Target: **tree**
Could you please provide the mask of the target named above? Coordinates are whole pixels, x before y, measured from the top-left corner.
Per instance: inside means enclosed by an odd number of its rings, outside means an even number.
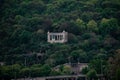
[[[78,18],[75,23],[76,23],[77,27],[78,25],[79,33],[84,33],[86,29],[86,26],[84,21]]]
[[[93,57],[96,59],[100,59],[105,60],[107,57],[107,55],[103,53],[99,53]]]
[[[53,70],[52,70],[50,74],[52,76],[61,75],[63,73],[61,71]]]
[[[99,27],[100,32],[102,35],[111,34],[115,31],[119,30],[118,22],[115,18],[111,18],[109,19],[103,18],[100,23],[100,29]]]
[[[81,73],[83,74],[87,74],[89,70],[88,67],[86,67],[82,69]]]
[[[15,79],[19,77],[21,75],[19,74],[21,67],[21,65],[17,64],[13,64],[15,65],[11,65],[11,73],[12,71],[11,75],[13,72],[13,76]]]
[[[37,77],[41,76],[42,72],[41,74],[41,69],[42,65],[40,64],[35,64],[31,66],[30,67],[30,72],[29,76],[33,77]]]
[[[8,66],[0,66],[0,70],[1,74],[0,72],[1,76],[0,74],[0,79],[5,79],[5,80],[13,78],[13,75],[9,74],[10,72],[10,67]]]
[[[92,69],[87,73],[87,76],[90,80],[93,79],[97,80],[97,74],[96,70]]]
[[[119,67],[116,71],[116,75],[115,76],[116,80],[120,80],[120,69]]]
[[[78,41],[78,39],[74,34],[70,33],[68,35],[68,43],[77,43]]]
[[[120,58],[120,49],[118,49],[114,52],[114,56],[110,58],[109,59],[109,68],[108,73],[109,71],[108,77],[109,75],[110,79],[114,79],[119,80],[119,77],[118,77],[120,74],[119,75],[120,71],[120,62],[119,64]]]
[[[43,12],[45,8],[45,6],[42,0],[38,1],[36,0],[32,0],[34,1],[23,1],[21,4],[23,10],[22,11],[26,10],[28,14],[29,13],[32,14],[37,13],[41,14],[41,12]]]
[[[94,59],[90,61],[89,65],[90,69],[95,69],[98,74],[102,74],[105,73],[105,70],[104,70],[107,65],[107,62],[105,60],[99,59]]]
[[[94,32],[98,32],[98,29],[97,24],[94,20],[90,20],[87,25],[87,28],[90,33],[91,31]]]
[[[78,61],[82,62],[86,62],[86,60],[87,56],[85,51],[81,50],[75,50],[71,52],[70,56],[73,62],[78,62]]]
[[[20,77],[19,72],[21,68],[21,65],[17,64],[13,64],[15,65],[8,65],[0,66],[0,79],[6,79],[4,80],[9,79],[13,79],[14,78],[15,79],[19,77],[19,75]]]
[[[39,67],[33,67],[29,68],[31,69],[29,73],[29,76],[34,77],[39,77],[43,74],[41,72],[41,68]]]
[[[81,16],[83,21],[87,22],[92,19],[93,15],[93,13],[91,12],[86,12],[88,11],[84,12],[83,12]]]
[[[119,46],[119,41],[109,35],[105,36],[103,44],[107,50],[108,47],[108,49],[113,48],[115,47],[113,46]]]
[[[51,71],[51,67],[50,66],[45,64],[45,66],[44,64],[41,68],[41,76],[48,76],[49,75]]]
[[[30,74],[29,74],[31,70],[29,69],[31,68],[29,68],[25,67],[27,68],[22,68],[20,71],[20,76],[25,78],[30,76]]]
[[[63,66],[63,71],[61,71],[65,74],[69,75],[73,72],[71,72],[71,67],[67,65]]]

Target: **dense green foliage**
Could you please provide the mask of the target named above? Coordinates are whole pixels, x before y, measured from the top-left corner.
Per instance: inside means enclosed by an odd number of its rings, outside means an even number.
[[[90,68],[95,69],[97,74],[98,73],[102,73],[100,71],[100,64],[97,64],[100,62],[105,65],[107,65],[107,59],[113,55],[114,51],[120,48],[120,0],[0,0],[0,62],[5,62],[6,65],[16,64],[20,64],[18,65],[12,65],[14,66],[21,66],[14,69],[17,70],[21,69],[20,74],[27,75],[29,71],[34,70],[32,71],[36,73],[32,73],[34,77],[38,74],[37,76],[47,76],[48,72],[51,75],[59,74],[63,74],[61,72],[53,71],[49,68],[46,72],[43,71],[47,69],[44,65],[48,64],[51,68],[56,66],[59,65],[70,62],[76,63],[77,62],[82,62],[89,63],[90,61]],[[47,31],[54,32],[60,32],[64,30],[67,31],[69,34],[68,38],[68,42],[64,44],[53,44],[47,43]],[[33,65],[35,64],[41,64],[41,66],[36,68],[28,67]],[[10,72],[11,66],[6,66],[4,70]],[[116,75],[117,76],[120,72],[118,68]],[[6,77],[9,73],[5,72]],[[22,68],[25,67],[26,65],[26,68]],[[64,71],[67,73],[69,72]],[[20,76],[23,77],[22,75]]]

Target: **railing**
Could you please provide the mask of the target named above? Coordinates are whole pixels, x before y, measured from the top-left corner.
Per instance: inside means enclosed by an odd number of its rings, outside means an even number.
[[[87,79],[87,76],[82,74],[77,74],[79,75],[66,75],[54,76],[41,77],[31,78],[27,78],[15,79],[11,79],[14,80],[45,80],[58,79],[62,79],[75,78],[73,80],[75,79],[76,80],[78,79],[76,78],[80,78],[79,77]],[[97,74],[97,77],[103,77],[105,76],[101,74]]]

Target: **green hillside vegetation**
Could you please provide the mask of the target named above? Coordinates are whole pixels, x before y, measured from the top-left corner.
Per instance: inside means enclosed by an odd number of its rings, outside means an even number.
[[[36,77],[43,76],[58,75],[71,74],[68,67],[63,68],[63,70],[59,71],[53,71],[53,67],[67,63],[70,61],[73,63],[81,62],[82,63],[89,63],[89,68],[87,72],[89,77],[91,72],[99,74],[101,73],[101,64],[105,66],[102,66],[104,75],[105,75],[112,80],[119,80],[120,70],[120,63],[118,63],[120,58],[120,21],[120,0],[0,0],[0,62],[4,62],[6,65],[0,67],[0,79],[5,79],[7,80],[12,78],[29,77],[29,76]],[[57,43],[51,44],[47,42],[47,31],[54,32],[62,32],[63,30],[67,31],[69,34],[68,38],[68,42],[63,44],[59,44]],[[115,66],[111,65],[110,59],[111,59]],[[114,70],[114,66],[118,67]]]

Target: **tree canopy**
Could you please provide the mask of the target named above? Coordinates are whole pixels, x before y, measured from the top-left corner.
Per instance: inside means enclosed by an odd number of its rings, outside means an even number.
[[[71,62],[75,63],[82,62],[86,63],[90,63],[90,67],[89,75],[93,74],[100,73],[100,69],[101,65],[99,64],[100,62],[106,66],[109,67],[109,66],[106,61],[110,58],[108,57],[113,57],[113,54],[117,52],[114,52],[120,48],[120,0],[0,0],[0,62],[6,63],[5,64],[4,66],[0,66],[0,79],[9,78],[9,79],[17,77],[30,76],[30,75],[34,77],[41,76],[48,76],[48,74],[53,75],[51,74],[56,75],[65,73],[68,74],[72,72],[69,72],[70,67],[64,67],[64,71],[57,71],[53,70],[54,67],[60,65]],[[61,44],[59,43],[51,44],[47,42],[47,33],[48,31],[53,32],[61,32],[64,30],[68,32],[68,42],[66,43]],[[118,66],[115,71],[116,71],[116,77],[115,77],[117,80],[120,71]],[[119,55],[117,55],[115,60],[117,65],[119,63],[117,63],[119,59]],[[105,74],[107,70],[103,67],[104,72]],[[41,65],[37,65],[35,68],[35,64],[39,64]],[[20,76],[16,75],[18,74],[22,74]],[[27,73],[31,72],[31,74]],[[102,58],[102,63],[101,61]]]

